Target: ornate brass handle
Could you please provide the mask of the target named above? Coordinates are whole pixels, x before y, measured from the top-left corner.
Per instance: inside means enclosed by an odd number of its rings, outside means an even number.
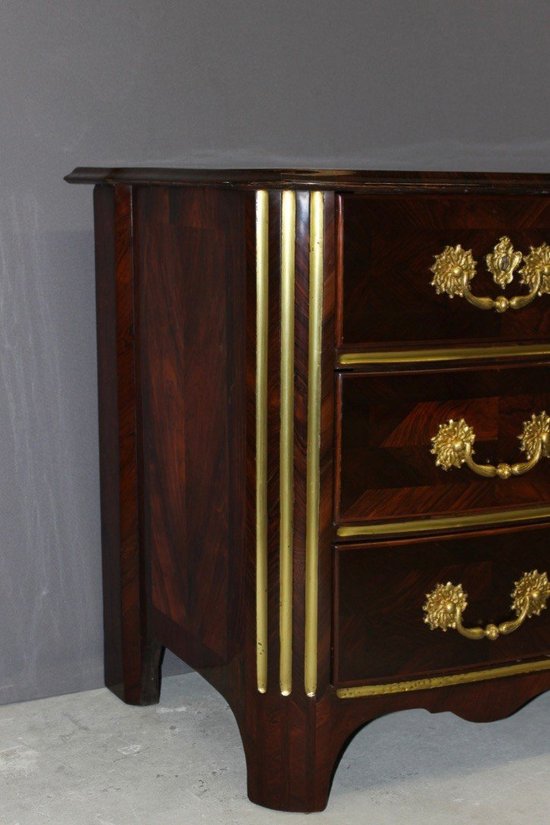
[[[476,474],[487,478],[496,477],[504,480],[514,476],[522,475],[532,469],[542,457],[550,457],[550,417],[544,412],[532,415],[530,420],[523,423],[523,431],[519,438],[522,450],[528,459],[524,462],[513,464],[502,463],[495,466],[490,464],[484,465],[478,464],[473,460],[475,436],[473,429],[462,419],[456,422],[452,419],[440,425],[437,433],[431,440],[432,444],[431,453],[436,456],[436,465],[448,470],[452,467],[460,468],[464,463]]]
[[[467,595],[460,584],[454,585],[450,582],[439,584],[426,596],[427,600],[423,607],[425,623],[429,624],[431,630],[439,629],[445,632],[449,629],[455,629],[464,637],[475,640],[486,638],[493,641],[503,635],[507,635],[518,629],[526,619],[541,613],[546,607],[546,602],[550,595],[550,584],[546,572],[540,573],[536,570],[524,574],[515,584],[512,594],[512,610],[516,613],[516,618],[497,625],[489,624],[484,628],[480,627],[466,628],[462,623],[462,615],[467,606]]]
[[[521,251],[515,251],[509,237],[503,236],[490,254],[485,257],[487,267],[497,285],[504,289],[514,279],[514,272],[523,260],[523,268],[519,270],[520,282],[529,287],[529,292],[509,299],[502,295],[494,299],[490,297],[479,297],[472,294],[469,285],[476,273],[476,263],[470,250],[463,250],[461,246],[446,246],[442,253],[435,256],[435,261],[430,270],[435,274],[431,282],[438,294],[445,293],[451,298],[455,296],[463,297],[474,306],[485,310],[494,309],[500,313],[513,309],[519,309],[529,304],[539,295],[550,293],[550,246],[545,243],[538,247],[530,247],[530,253],[525,257]]]

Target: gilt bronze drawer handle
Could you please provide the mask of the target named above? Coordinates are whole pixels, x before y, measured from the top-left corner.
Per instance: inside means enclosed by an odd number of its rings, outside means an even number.
[[[508,237],[502,236],[491,253],[485,257],[487,268],[492,275],[495,283],[503,289],[513,281],[515,271],[523,261],[523,268],[519,270],[520,280],[530,290],[527,294],[515,296],[509,299],[502,295],[495,298],[474,296],[470,290],[470,284],[476,273],[476,263],[471,250],[465,250],[460,246],[446,246],[442,253],[435,256],[435,262],[430,269],[434,274],[431,284],[435,287],[437,294],[446,293],[451,299],[455,296],[464,297],[471,304],[481,309],[488,310],[493,309],[500,313],[513,309],[519,309],[529,304],[539,295],[550,293],[550,246],[545,243],[538,247],[531,247],[528,255],[524,256],[522,252],[514,250],[512,243]]]
[[[423,607],[425,615],[424,622],[429,625],[431,630],[439,629],[445,632],[449,629],[455,629],[464,637],[475,640],[486,638],[493,641],[503,635],[507,635],[518,629],[526,619],[541,613],[546,607],[546,602],[550,595],[550,584],[546,572],[542,573],[535,570],[524,574],[515,584],[512,594],[512,608],[517,618],[497,624],[489,624],[484,628],[480,627],[466,628],[462,623],[462,615],[467,606],[467,595],[460,584],[454,585],[450,582],[439,584],[426,596],[427,600]]]
[[[462,419],[455,421],[451,418],[448,422],[439,425],[438,433],[431,438],[432,446],[431,451],[436,457],[436,465],[448,470],[452,467],[460,468],[464,463],[476,474],[488,478],[496,477],[504,479],[525,474],[537,464],[542,456],[550,458],[550,417],[544,412],[532,415],[529,421],[524,422],[522,434],[518,437],[521,443],[521,449],[526,455],[527,461],[514,464],[482,465],[473,460],[475,436],[474,430]]]

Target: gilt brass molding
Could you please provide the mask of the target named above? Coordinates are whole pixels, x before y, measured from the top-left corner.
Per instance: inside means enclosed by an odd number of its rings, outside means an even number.
[[[383,364],[408,364],[433,362],[478,360],[496,358],[500,359],[507,358],[515,359],[532,356],[550,356],[550,343],[540,344],[484,346],[472,347],[461,347],[407,350],[367,351],[360,351],[340,354],[338,358],[338,365],[344,367],[364,366]]]
[[[452,419],[440,425],[437,434],[431,438],[432,446],[431,451],[436,457],[436,465],[447,471],[453,467],[459,468],[465,463],[475,474],[488,478],[498,477],[503,480],[524,474],[533,469],[542,457],[550,458],[550,417],[543,411],[538,414],[532,414],[531,419],[523,423],[523,433],[518,437],[521,443],[521,449],[526,455],[527,461],[513,464],[501,463],[495,466],[490,464],[477,464],[473,458],[474,451],[473,446],[476,437],[473,428],[468,425],[464,419],[456,421]]]
[[[324,237],[324,194],[316,190],[310,194],[309,295],[308,349],[307,456],[306,509],[305,614],[304,688],[308,697],[314,697],[317,689],[318,652],[318,594],[320,474],[321,380]]]
[[[280,606],[279,623],[280,655],[279,669],[280,691],[282,695],[290,695],[292,688],[293,567],[294,441],[294,363],[295,277],[296,196],[294,191],[284,190],[281,197],[281,233],[280,244],[281,266],[281,315],[280,330],[281,340],[280,359],[280,427],[279,450],[280,465],[279,504],[280,513],[279,560],[279,602]]]
[[[419,534],[430,532],[443,532],[456,529],[489,526],[497,526],[528,522],[536,522],[550,518],[550,507],[525,508],[514,510],[500,510],[479,514],[467,515],[457,515],[438,517],[413,519],[408,521],[342,525],[338,527],[336,533],[339,538],[382,537],[393,535],[397,537],[402,535]]]
[[[281,197],[280,260],[280,287],[279,516],[279,688],[282,696],[290,695],[293,688],[294,508],[294,459],[295,437],[294,425],[296,248],[297,193],[283,190]],[[314,698],[317,688],[318,650],[318,594],[319,582],[318,563],[319,545],[321,389],[322,321],[324,276],[324,194],[317,190],[310,193],[309,293],[307,402],[305,582],[304,653],[304,688],[307,695]],[[268,507],[267,494],[268,472],[268,357],[269,201],[268,192],[261,190],[256,193],[256,653],[257,687],[262,694],[267,691],[268,637]]]
[[[470,640],[487,639],[494,642],[503,635],[508,635],[519,629],[526,619],[540,615],[541,611],[546,608],[546,602],[550,595],[550,584],[546,573],[540,573],[536,570],[524,574],[515,584],[512,594],[512,608],[517,618],[496,624],[491,623],[484,627],[465,627],[462,622],[462,615],[468,604],[468,597],[461,584],[454,585],[450,582],[439,584],[427,595],[423,610],[425,614],[424,621],[433,630],[439,629],[445,632],[449,629],[454,629],[461,635]]]
[[[256,515],[256,654],[257,688],[259,692],[265,693],[267,689],[268,647],[268,606],[267,489],[267,437],[268,339],[268,244],[269,210],[268,193],[264,190],[256,192],[256,388],[255,410],[256,416]]]
[[[471,251],[462,249],[461,245],[446,246],[442,252],[435,256],[435,261],[431,268],[433,275],[431,283],[438,294],[444,293],[451,297],[463,297],[471,304],[479,309],[488,310],[495,309],[499,314],[510,309],[516,310],[527,306],[538,296],[550,293],[550,246],[545,243],[538,247],[530,247],[530,252],[524,256],[522,252],[515,250],[509,238],[503,235],[495,246],[492,252],[485,257],[487,269],[492,274],[494,282],[503,290],[513,281],[515,271],[523,261],[523,268],[518,271],[521,283],[528,287],[529,293],[508,298],[502,295],[495,298],[474,296],[469,287],[476,274],[476,264]]]
[[[382,684],[365,685],[336,689],[337,698],[344,699],[361,698],[443,688],[458,685],[462,685],[550,670],[550,658],[488,669],[470,671],[444,676],[433,677]]]

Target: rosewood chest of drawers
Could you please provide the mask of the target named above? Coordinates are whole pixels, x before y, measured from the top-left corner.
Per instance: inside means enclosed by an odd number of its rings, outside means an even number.
[[[226,698],[238,721],[246,754],[250,799],[281,810],[312,811],[325,807],[335,765],[349,738],[370,719],[399,709],[449,710],[470,721],[504,718],[550,685],[550,467],[550,176],[245,170],[77,169],[67,180],[95,184],[95,196],[106,683],[123,701],[145,705],[159,698],[161,650],[169,648],[208,679]]]

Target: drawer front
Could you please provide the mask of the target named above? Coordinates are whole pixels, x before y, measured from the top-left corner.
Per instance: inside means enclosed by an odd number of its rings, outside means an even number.
[[[450,298],[444,291],[438,294],[432,285],[434,258],[448,247],[471,250],[477,272],[468,285],[475,296],[498,298],[529,294],[529,287],[521,283],[524,259],[513,267],[512,254],[502,263],[504,255],[497,262],[498,284],[488,270],[485,259],[502,237],[507,235],[516,251],[529,255],[530,248],[550,244],[550,199],[542,196],[427,195],[375,197],[344,195],[340,198],[341,222],[341,298],[342,304],[340,342],[345,350],[443,346],[466,341],[468,345],[550,341],[550,294],[537,297],[527,306],[502,312],[480,309],[461,297]],[[546,265],[547,278],[544,284],[550,289],[550,268]],[[507,262],[512,272],[503,269]],[[539,264],[531,258],[532,268]]]
[[[550,461],[543,456],[521,475],[508,477],[483,477],[465,463],[445,469],[432,452],[432,439],[449,420],[463,421],[470,429],[472,460],[483,467],[526,462],[528,455],[522,451],[520,437],[526,424],[532,424],[532,414],[550,413],[550,370],[546,367],[517,367],[506,368],[490,367],[466,370],[376,375],[345,373],[338,376],[340,408],[338,431],[339,462],[337,466],[336,519],[339,524],[496,512],[510,508],[531,508],[550,504]],[[439,441],[450,449],[440,457],[440,462],[456,458],[453,449],[455,434],[444,431]],[[533,434],[537,435],[538,423],[545,423],[538,417]]]
[[[434,629],[425,621],[427,598],[441,584],[461,585],[468,605],[461,612],[462,625],[468,630],[518,618],[512,606],[512,591],[526,572],[550,573],[550,527],[498,530],[490,534],[466,534],[459,537],[446,536],[435,539],[405,540],[335,547],[334,640],[333,680],[337,687],[377,682],[406,680],[506,665],[550,656],[550,611],[545,609],[525,620],[515,631],[492,640],[464,638],[456,629]],[[432,599],[430,617],[440,616],[435,607],[439,597],[437,593]],[[528,589],[529,581],[524,581],[519,593],[518,602]]]

